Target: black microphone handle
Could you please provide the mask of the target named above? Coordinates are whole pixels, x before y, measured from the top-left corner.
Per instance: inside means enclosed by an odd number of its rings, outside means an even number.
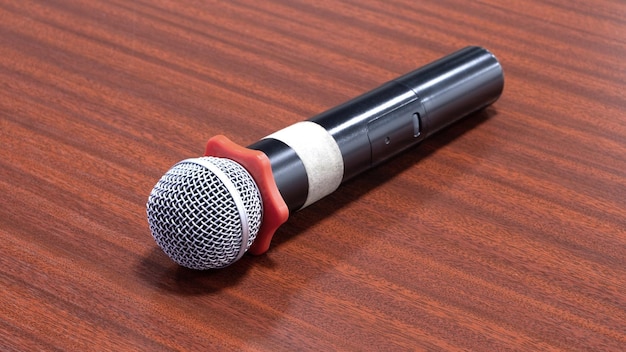
[[[482,47],[467,47],[389,82],[371,91],[305,121],[294,124],[247,147],[261,151],[268,156],[277,187],[290,211],[294,212],[333,192],[340,184],[410,147],[419,143],[436,132],[465,116],[495,102],[503,90],[504,81],[502,68],[494,55]]]

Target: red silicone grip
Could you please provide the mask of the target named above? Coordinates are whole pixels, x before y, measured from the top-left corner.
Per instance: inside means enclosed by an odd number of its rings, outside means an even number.
[[[207,143],[205,152],[205,156],[210,156],[226,158],[230,159],[239,163],[250,173],[257,185],[261,194],[263,206],[263,219],[258,233],[256,238],[248,251],[256,256],[265,253],[268,249],[273,236],[279,226],[287,221],[289,214],[288,208],[281,195],[275,183],[269,158],[263,152],[246,148],[236,144],[223,135],[219,135],[210,139]]]

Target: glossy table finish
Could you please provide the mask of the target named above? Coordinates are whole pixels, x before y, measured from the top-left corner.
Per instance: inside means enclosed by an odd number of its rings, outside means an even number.
[[[250,350],[254,351],[333,350],[529,350],[620,350],[626,343],[626,7],[622,1],[420,1],[174,1],[0,0],[0,349],[5,351],[52,350]],[[154,183],[174,162],[203,154],[205,140],[220,133],[245,146],[291,123],[303,120],[467,45],[484,45],[500,59],[505,71],[505,92],[494,105],[437,134],[419,146],[350,181],[333,194],[296,214],[278,231],[267,255],[247,256],[227,269],[201,272],[180,268],[162,253],[148,232],[144,204]]]

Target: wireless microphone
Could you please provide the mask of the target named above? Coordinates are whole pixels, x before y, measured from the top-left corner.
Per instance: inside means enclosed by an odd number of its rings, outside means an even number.
[[[147,203],[147,216],[152,235],[157,243],[172,260],[185,267],[196,269],[223,268],[240,259],[244,253],[261,254],[268,250],[274,232],[287,220],[290,214],[311,204],[333,192],[344,182],[416,144],[463,117],[496,101],[503,90],[504,80],[501,65],[489,51],[480,47],[467,47],[389,82],[371,91],[318,115],[280,130],[245,148],[220,135],[208,140],[204,157],[183,160],[172,167],[154,186]]]

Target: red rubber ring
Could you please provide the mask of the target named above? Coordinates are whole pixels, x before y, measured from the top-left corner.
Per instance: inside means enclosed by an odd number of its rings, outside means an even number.
[[[226,158],[230,159],[239,163],[248,171],[255,181],[259,189],[262,198],[263,208],[263,217],[259,231],[248,252],[255,255],[260,255],[264,253],[268,250],[274,234],[281,225],[287,221],[289,214],[289,210],[278,189],[274,179],[269,158],[263,152],[246,148],[239,145],[233,142],[223,135],[218,135],[208,140],[205,151],[205,156],[210,156]]]

